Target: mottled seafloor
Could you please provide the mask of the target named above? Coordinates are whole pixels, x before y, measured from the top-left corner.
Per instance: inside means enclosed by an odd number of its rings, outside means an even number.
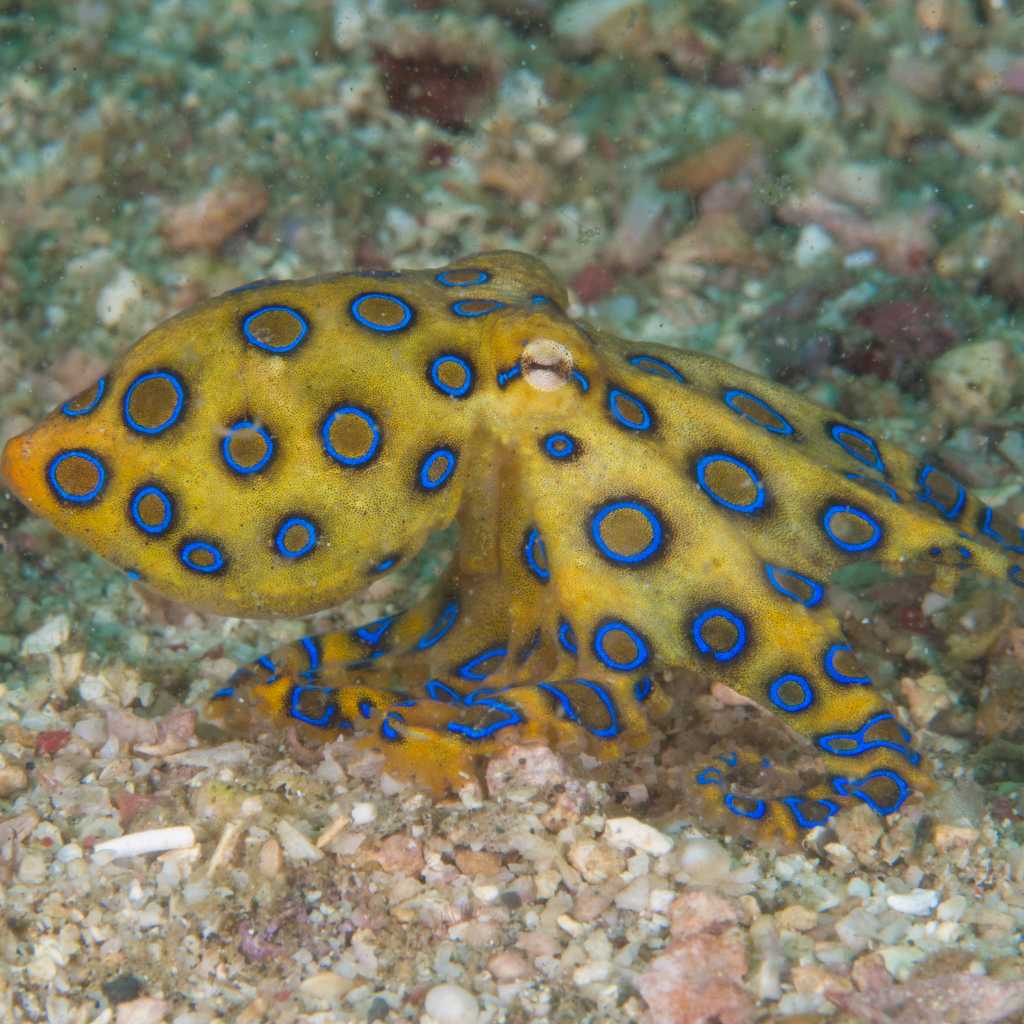
[[[1013,0],[770,2],[470,0],[164,0],[0,0],[0,443],[85,384],[150,326],[194,301],[254,278],[303,276],[346,267],[424,267],[484,248],[514,247],[538,254],[571,283],[577,312],[625,335],[700,348],[784,381],[952,470],[991,502],[1024,523],[1024,10]],[[306,630],[299,622],[263,624],[193,614],[149,594],[0,495],[0,1020],[66,1022],[567,1021],[742,1024],[749,1021],[1024,1021],[1024,808],[1024,598],[1002,582],[965,579],[953,596],[937,591],[927,573],[894,578],[868,566],[835,589],[844,624],[936,766],[938,790],[889,822],[853,811],[794,851],[774,851],[703,817],[684,783],[701,757],[762,736],[760,720],[703,689],[683,697],[678,720],[654,749],[615,767],[515,750],[488,773],[489,790],[438,803],[388,779],[348,743],[311,753],[283,740],[218,743],[194,713],[238,663]],[[195,843],[163,854],[115,860],[93,849],[108,838],[168,826],[192,827]],[[335,615],[355,624],[403,599],[390,583]]]

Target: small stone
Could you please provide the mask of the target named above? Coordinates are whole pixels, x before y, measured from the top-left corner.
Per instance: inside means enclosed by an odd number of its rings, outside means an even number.
[[[655,828],[632,817],[608,819],[604,831],[604,836],[611,845],[619,849],[633,848],[656,857],[664,855],[672,849],[673,843],[672,839]]]
[[[290,860],[311,862],[321,860],[325,855],[315,845],[294,826],[284,819],[277,823],[277,835],[286,856]]]
[[[170,1008],[170,1004],[167,1000],[149,997],[142,997],[118,1005],[116,1017],[116,1024],[160,1024],[165,1018]]]
[[[446,983],[435,986],[428,991],[424,1003],[424,1010],[439,1024],[476,1024],[479,1017],[479,1007],[476,999],[470,992],[458,985],[451,983]]]
[[[933,361],[929,370],[930,392],[932,401],[937,410],[953,423],[969,423],[988,419],[1005,411],[1013,401],[1018,381],[1018,362],[1011,348],[1004,341],[992,339],[962,345],[952,349]]]
[[[401,833],[395,833],[387,838],[379,845],[376,856],[382,867],[385,871],[407,875],[416,875],[424,868],[424,860],[419,843],[411,836]]]
[[[26,788],[28,784],[28,775],[24,769],[16,765],[10,765],[0,768],[0,798],[6,798]]]
[[[97,317],[105,327],[115,327],[133,306],[137,306],[143,297],[142,283],[137,275],[122,267],[111,281],[101,290],[96,302]]]
[[[356,825],[363,825],[368,824],[376,819],[377,813],[376,807],[373,803],[367,802],[359,802],[354,805],[352,809],[351,816],[352,823]]]
[[[817,224],[807,224],[801,230],[793,254],[794,261],[798,267],[804,268],[809,267],[834,250],[835,245],[830,235]]]
[[[498,982],[506,982],[520,980],[530,977],[534,973],[531,965],[519,954],[510,950],[504,950],[491,957],[487,964],[487,968]]]
[[[120,974],[114,978],[102,983],[101,987],[104,994],[111,1004],[116,1005],[134,1000],[139,997],[143,989],[143,981],[131,974]]]
[[[908,893],[892,893],[886,896],[886,904],[892,909],[900,913],[922,917],[930,915],[939,903],[939,897],[937,891],[917,888]]]
[[[697,889],[691,889],[684,892],[673,901],[670,910],[672,935],[676,937],[686,937],[709,931],[720,931],[726,926],[736,924],[740,919],[740,913],[736,906],[728,900],[709,891]]]
[[[944,853],[956,848],[968,848],[974,846],[980,838],[978,829],[967,826],[956,826],[944,824],[939,824],[934,828],[933,840],[938,850]]]
[[[163,234],[171,248],[179,252],[193,250],[215,250],[245,225],[262,215],[269,203],[269,194],[261,183],[245,179],[235,179],[212,187],[192,202],[169,210],[162,227]]]
[[[492,875],[501,870],[502,862],[500,856],[495,853],[487,851],[474,851],[470,849],[457,849],[454,854],[454,860],[456,865],[464,875]]]
[[[679,852],[678,859],[679,867],[693,883],[709,884],[728,876],[731,869],[731,859],[727,850],[719,843],[712,839],[696,838],[685,841]]]
[[[353,980],[333,972],[325,971],[313,975],[302,982],[299,987],[300,994],[310,999],[325,1002],[336,1002],[341,1000],[352,988],[355,984]]]
[[[283,866],[283,857],[281,845],[275,838],[268,838],[261,847],[258,859],[258,867],[261,874],[266,878],[274,878],[279,877]]]
[[[19,863],[17,876],[19,881],[26,884],[33,885],[42,883],[46,878],[46,862],[43,857],[36,853],[31,852],[24,855]]]
[[[588,883],[597,883],[607,880],[611,875],[623,870],[622,858],[613,850],[592,840],[584,840],[574,844],[568,851],[567,859],[572,866],[576,868]]]
[[[68,641],[70,634],[70,622],[68,616],[64,614],[59,614],[51,618],[25,637],[21,646],[21,655],[35,655],[51,653]]]
[[[794,904],[781,910],[775,914],[775,921],[779,929],[801,932],[809,931],[816,926],[818,915],[812,910],[798,904]]]

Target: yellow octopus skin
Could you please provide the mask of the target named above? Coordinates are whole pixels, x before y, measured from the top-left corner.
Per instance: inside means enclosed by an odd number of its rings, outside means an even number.
[[[440,270],[395,273],[359,272],[244,286],[170,319],[140,340],[101,380],[4,447],[2,477],[29,508],[163,594],[197,608],[239,616],[297,616],[334,606],[419,551],[431,533],[457,520],[460,540],[454,563],[425,604],[351,631],[308,637],[243,668],[210,704],[218,721],[238,729],[274,722],[326,740],[350,729],[384,751],[392,768],[438,790],[457,785],[509,739],[584,745],[610,758],[649,742],[647,724],[670,706],[663,683],[673,669],[698,670],[772,712],[816,748],[825,781],[772,800],[737,796],[730,785],[733,756],[701,770],[695,779],[714,806],[790,838],[858,800],[887,815],[930,781],[920,756],[861,668],[826,602],[832,573],[858,559],[972,568],[1024,585],[1024,539],[947,474],[779,385],[702,354],[622,340],[566,316],[566,291],[539,260],[509,251],[461,259]]]

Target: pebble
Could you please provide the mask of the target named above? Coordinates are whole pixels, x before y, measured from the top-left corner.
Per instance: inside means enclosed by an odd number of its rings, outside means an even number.
[[[920,917],[928,916],[935,909],[939,902],[939,897],[937,891],[917,888],[908,893],[892,893],[886,896],[886,901],[889,907],[897,912]]]
[[[48,620],[35,630],[27,635],[22,642],[21,649],[21,655],[35,655],[51,653],[68,641],[70,634],[70,622],[68,616],[64,614],[58,614]]]
[[[672,839],[657,829],[632,817],[608,819],[605,826],[604,835],[609,844],[619,849],[633,848],[657,857],[668,853],[673,847]]]
[[[277,835],[285,855],[290,860],[311,862],[321,860],[325,855],[313,843],[294,826],[285,820],[280,820],[277,824]]]
[[[354,805],[352,809],[351,816],[352,823],[356,825],[363,825],[368,824],[376,818],[377,814],[376,806],[372,803],[368,802],[359,802]]]
[[[18,765],[10,765],[0,768],[0,798],[7,798],[24,789],[28,784],[28,776],[26,771]]]
[[[121,267],[115,276],[100,292],[96,301],[96,316],[105,327],[115,327],[128,311],[143,299],[143,289],[139,277],[126,268]]]
[[[354,984],[353,980],[336,973],[328,971],[324,971],[311,976],[303,981],[299,987],[300,994],[310,999],[326,1002],[337,1002],[350,991]]]
[[[731,868],[731,859],[729,854],[721,844],[711,839],[698,838],[687,840],[680,850],[678,863],[681,870],[686,873],[691,881],[700,884],[708,884],[728,876]]]
[[[437,1024],[476,1024],[479,1018],[479,1008],[475,997],[461,986],[451,983],[444,983],[434,987],[428,991],[424,1003],[424,1008]]]
[[[163,999],[144,996],[118,1005],[116,1016],[116,1024],[159,1024],[165,1019],[170,1007],[169,1002]]]
[[[18,878],[22,883],[35,885],[42,883],[46,877],[46,862],[43,857],[31,851],[23,856],[18,866]]]

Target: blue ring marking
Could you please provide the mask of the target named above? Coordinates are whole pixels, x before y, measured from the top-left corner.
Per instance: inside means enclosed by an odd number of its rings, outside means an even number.
[[[321,438],[327,455],[338,463],[350,467],[362,466],[372,460],[377,453],[381,440],[381,430],[374,416],[364,409],[353,405],[343,405],[335,408],[326,416],[321,426]],[[357,456],[347,456],[336,451],[330,439],[330,432],[335,420],[344,415],[353,415],[362,420],[371,429],[371,440],[366,452]]]
[[[856,730],[851,732],[839,731],[818,736],[815,740],[816,745],[827,753],[839,757],[857,757],[869,751],[879,749],[887,749],[899,754],[912,766],[920,763],[921,755],[909,746],[910,734],[903,726],[898,723],[891,712],[882,712],[870,718]],[[866,737],[871,728],[883,721],[891,721],[896,722],[902,742],[885,739],[872,740]]]
[[[497,645],[480,652],[458,666],[454,671],[459,678],[471,681],[483,681],[498,668],[498,664],[483,669],[479,666],[491,661],[499,662],[507,656],[508,652],[507,647],[502,645]]]
[[[463,695],[449,685],[434,677],[423,686],[428,698],[436,702],[463,705],[464,701]]]
[[[355,629],[352,634],[354,638],[373,647],[379,645],[399,616],[395,614],[380,618]]]
[[[963,560],[966,561],[970,560],[973,556],[973,552],[969,548],[964,545],[958,545],[957,550]]]
[[[258,664],[272,675],[276,675],[277,671],[273,661],[267,655],[263,655],[256,660],[256,664]]]
[[[518,709],[511,705],[495,699],[487,698],[472,703],[501,712],[506,717],[490,722],[484,726],[472,726],[457,722],[448,723],[447,730],[470,740],[482,740],[488,738],[499,730],[522,723],[525,719],[523,715]]]
[[[541,440],[545,453],[554,459],[570,459],[576,454],[577,442],[571,435],[561,432],[553,432]]]
[[[105,466],[98,456],[89,451],[82,449],[71,449],[60,453],[50,461],[47,471],[47,477],[51,487],[60,499],[67,502],[80,505],[89,504],[96,500],[105,488],[107,476],[107,471]],[[97,480],[93,487],[85,493],[80,495],[71,494],[62,488],[57,479],[56,471],[63,462],[71,458],[81,458],[90,463],[97,470]]]
[[[504,389],[510,382],[520,376],[521,372],[521,365],[517,362],[505,370],[497,372],[496,380],[500,388]]]
[[[523,665],[530,659],[540,645],[542,637],[542,630],[538,627],[533,633],[528,641],[516,652],[515,661],[517,665]]]
[[[823,657],[823,664],[826,675],[835,682],[842,685],[873,685],[870,676],[848,676],[839,671],[834,664],[834,660],[837,654],[846,651],[852,652],[851,645],[844,643],[831,645],[827,648]]]
[[[592,643],[594,653],[605,666],[616,671],[632,671],[644,665],[649,659],[650,653],[648,644],[638,631],[622,620],[607,620],[598,626],[594,633]],[[618,632],[626,634],[635,645],[636,651],[632,658],[627,661],[616,661],[604,650],[607,637],[610,632]]]
[[[433,386],[442,393],[452,398],[463,398],[471,391],[473,384],[473,367],[467,359],[458,355],[448,353],[436,357],[430,364],[428,371],[429,378]],[[463,384],[457,387],[453,387],[444,383],[441,378],[440,373],[442,366],[453,362],[464,371],[465,377]]]
[[[374,704],[369,700],[364,698],[358,701],[357,705],[357,709],[362,718],[369,719],[373,716],[374,710]]]
[[[930,505],[934,508],[945,518],[951,520],[957,519],[963,510],[966,500],[966,491],[963,485],[949,474],[930,464],[924,464],[921,468],[917,480],[920,490],[917,496],[918,500]],[[942,504],[933,492],[928,479],[932,473],[940,472],[945,476],[957,487],[957,493],[952,504],[948,507]]]
[[[174,425],[179,419],[185,403],[185,392],[183,384],[175,375],[167,371],[158,370],[146,372],[135,378],[126,390],[122,401],[123,417],[128,427],[134,431],[149,436],[159,435]],[[152,427],[148,427],[138,423],[132,416],[129,410],[130,401],[137,387],[151,379],[160,379],[168,381],[175,392],[176,398],[174,407],[162,423]]]
[[[780,802],[788,807],[793,818],[799,827],[809,829],[823,825],[840,810],[839,804],[827,799],[817,799],[811,800],[807,798],[794,795],[780,798]],[[827,813],[822,817],[818,818],[808,817],[804,812],[803,807],[808,804],[823,807]]]
[[[589,392],[590,386],[590,382],[584,373],[577,369],[572,369],[571,374],[583,394]]]
[[[734,388],[726,391],[723,396],[723,400],[728,407],[738,415],[772,433],[782,436],[792,436],[796,430],[784,416],[765,401],[752,393],[742,389]],[[765,422],[754,417],[736,404],[738,398],[746,399],[761,409],[773,422]]]
[[[706,609],[696,616],[691,627],[692,638],[699,651],[705,655],[709,655],[717,662],[728,662],[740,655],[746,646],[748,637],[748,627],[739,615],[722,606],[713,606]],[[712,619],[723,618],[736,629],[736,638],[731,647],[721,651],[713,649],[703,636],[703,629]]]
[[[804,710],[814,702],[814,696],[812,688],[806,677],[792,673],[786,673],[776,678],[769,687],[769,699],[779,709],[788,713],[797,713]],[[783,688],[793,684],[798,685],[802,692],[802,699],[794,703],[787,703],[782,697]]]
[[[899,810],[910,794],[910,786],[898,773],[890,769],[877,769],[858,779],[838,777],[832,779],[832,787],[840,796],[853,796],[861,800],[881,816],[886,816]],[[898,795],[892,804],[884,807],[878,804],[866,789],[866,784],[876,778],[885,778],[894,783],[898,791]]]
[[[277,552],[283,557],[290,559],[298,559],[307,555],[316,547],[318,536],[316,524],[310,519],[299,516],[291,516],[282,521],[275,534],[274,542]],[[285,543],[287,533],[294,528],[303,528],[306,532],[305,542],[297,549],[288,548]]]
[[[775,590],[784,596],[808,608],[815,608],[820,604],[824,596],[825,588],[823,584],[811,578],[792,569],[784,568],[765,563],[764,568],[769,582]],[[786,580],[796,580],[810,588],[810,593],[805,596],[795,589],[788,588],[785,584]]]
[[[558,687],[553,684],[545,682],[536,684],[537,688],[553,697],[558,703],[566,720],[578,724],[580,720],[576,709],[568,695]]]
[[[750,799],[748,798],[738,798],[735,794],[727,793],[723,797],[723,802],[727,809],[735,815],[753,820],[759,820],[763,819],[767,809],[766,801],[762,799],[757,800],[751,809],[745,810],[740,807],[738,801],[741,799]]]
[[[847,479],[860,483],[872,490],[881,491],[895,503],[903,503],[896,489],[892,485],[885,481],[856,472],[847,472],[845,475]]]
[[[273,439],[268,430],[264,427],[250,420],[239,420],[228,428],[229,432],[222,440],[221,447],[222,457],[230,469],[241,475],[247,475],[259,472],[267,465],[274,453],[275,447]],[[252,466],[244,466],[236,462],[230,452],[230,442],[233,435],[244,430],[250,430],[256,432],[264,442],[266,447],[262,456]]]
[[[374,574],[381,574],[391,569],[400,560],[401,554],[394,554],[386,557],[374,565],[369,568],[369,573]]]
[[[633,693],[635,700],[639,703],[645,702],[651,695],[654,685],[651,676],[644,676],[634,682]]]
[[[435,280],[439,283],[446,287],[468,287],[481,285],[486,283],[491,280],[491,275],[487,271],[477,268],[449,268],[440,272],[435,275]],[[453,281],[448,281],[447,276],[452,273],[465,273],[471,271],[477,275],[475,280]]]
[[[461,299],[452,303],[449,307],[452,313],[460,317],[469,318],[476,318],[488,315],[493,312],[506,306],[506,303],[496,300],[466,299]],[[464,307],[468,303],[486,303],[485,307],[471,311],[466,311]]]
[[[234,695],[235,690],[234,687],[226,686],[219,689],[212,694],[210,700],[221,700],[229,698]]]
[[[828,425],[828,432],[833,441],[855,460],[882,474],[887,472],[886,467],[877,443],[871,436],[859,429],[846,424],[834,422]],[[867,446],[871,453],[871,458],[867,457],[850,443],[849,438],[852,438]]]
[[[154,485],[145,485],[134,492],[130,500],[129,509],[132,520],[137,527],[148,535],[155,536],[161,535],[169,529],[173,520],[174,509],[173,502],[169,495],[160,488]],[[153,524],[146,523],[142,518],[139,509],[142,500],[148,496],[154,496],[161,502],[163,509],[163,516],[159,523]]]
[[[669,379],[685,384],[687,379],[681,372],[666,361],[660,358],[646,354],[640,353],[627,357],[626,362],[635,367],[642,372],[665,379]]]
[[[766,497],[763,482],[752,467],[736,457],[723,453],[715,453],[700,457],[694,471],[698,485],[714,502],[726,508],[746,514],[753,514],[765,507]],[[739,467],[748,477],[756,487],[756,493],[749,503],[743,504],[731,502],[715,493],[705,479],[707,470],[713,463],[724,462]]]
[[[979,513],[979,531],[993,540],[1007,551],[1016,554],[1024,554],[1024,526],[1020,527],[1020,534],[1021,544],[1012,544],[1006,541],[1004,537],[992,527],[993,510],[989,507],[983,505]]]
[[[398,742],[403,739],[402,735],[394,728],[393,721],[404,722],[404,717],[400,712],[392,711],[388,711],[385,715],[379,730],[381,737],[390,742]]]
[[[306,318],[296,309],[282,305],[269,305],[257,309],[246,315],[242,323],[242,331],[248,343],[264,351],[274,354],[286,354],[292,352],[307,336],[309,332],[309,324]],[[254,319],[267,312],[282,312],[288,314],[298,322],[298,332],[293,340],[283,345],[274,345],[258,338],[252,331],[251,326]]]
[[[622,389],[615,387],[610,387],[607,395],[608,409],[614,420],[627,429],[638,431],[644,431],[651,428],[653,421],[652,415],[646,404],[636,396]],[[640,415],[639,423],[627,418],[620,406],[622,402],[627,404],[627,408],[631,404]]]
[[[709,766],[702,769],[696,773],[695,779],[698,785],[714,785],[724,787],[725,783],[724,777],[720,769],[715,766]]]
[[[206,575],[215,574],[223,569],[226,563],[225,557],[216,546],[208,542],[197,540],[191,540],[182,544],[179,550],[179,558],[186,568],[198,573]],[[212,556],[213,560],[209,565],[201,565],[192,561],[193,555],[200,550]]]
[[[1019,587],[1024,587],[1024,568],[1020,565],[1011,565],[1007,570],[1007,579],[1013,584]]]
[[[300,640],[300,644],[303,648],[307,658],[308,668],[308,672],[316,672],[321,666],[321,651],[320,640],[318,636],[313,635],[304,637]]]
[[[613,738],[621,732],[618,713],[614,700],[604,687],[592,680],[582,678],[578,678],[571,681],[571,685],[580,686],[590,690],[604,706],[608,717],[608,724],[602,728],[595,728],[588,726],[584,723],[584,728],[593,735],[599,738],[608,739]]]
[[[539,531],[536,527],[530,527],[525,537],[522,551],[524,559],[530,572],[541,582],[547,582],[551,577],[550,569],[547,565],[547,558],[546,547]]]
[[[552,299],[548,296],[540,293],[536,293],[531,296],[530,303],[534,305],[545,303],[549,303],[554,304]]]
[[[567,720],[579,724],[591,734],[599,738],[612,738],[621,732],[617,708],[612,698],[604,688],[592,680],[579,678],[567,681],[562,685],[580,686],[593,692],[605,708],[608,718],[608,724],[601,728],[593,728],[581,719],[571,699],[561,688],[550,683],[538,683],[537,687],[553,696],[560,704]]]
[[[855,553],[873,549],[880,543],[883,533],[880,523],[867,512],[855,506],[845,505],[831,505],[824,512],[822,521],[824,530],[828,538],[839,548],[844,551]],[[858,543],[849,543],[840,538],[833,530],[831,524],[833,518],[839,514],[850,515],[868,525],[872,530],[872,535],[867,539]]]
[[[74,418],[84,416],[89,414],[95,410],[104,396],[106,389],[107,379],[105,375],[95,382],[96,393],[91,401],[85,406],[79,409],[73,409],[70,407],[75,398],[67,400],[61,407],[61,410],[66,416]]]
[[[664,531],[660,518],[651,508],[642,502],[626,499],[611,501],[597,509],[592,516],[590,526],[591,537],[602,555],[614,563],[625,565],[639,565],[658,553],[663,543]],[[608,515],[623,509],[638,511],[645,519],[651,530],[651,539],[643,549],[632,554],[623,554],[609,547],[601,535],[601,527]]]
[[[566,652],[574,656],[578,655],[578,646],[575,633],[570,623],[564,618],[560,620],[557,634],[557,638],[560,645]]]
[[[125,570],[125,574],[127,578],[133,581],[141,580],[141,574],[137,570],[131,569]]]
[[[289,716],[307,724],[321,728],[327,728],[338,709],[337,705],[333,700],[329,701],[318,719],[303,713],[299,705],[302,695],[306,692],[328,694],[333,694],[335,690],[329,687],[302,684],[293,686],[289,695]]]
[[[411,324],[414,314],[411,306],[402,299],[395,295],[381,292],[368,292],[355,297],[350,304],[349,310],[352,317],[361,325],[375,332],[382,333],[391,333],[404,330]],[[381,300],[391,302],[397,305],[402,311],[401,319],[393,325],[380,325],[362,315],[359,308],[366,302],[371,300]]]
[[[421,488],[427,491],[438,490],[448,482],[456,468],[458,456],[450,447],[439,447],[426,455],[421,463],[418,473],[418,480]],[[430,479],[430,470],[438,459],[445,463],[441,476],[434,480]]]
[[[458,619],[460,610],[458,600],[454,598],[446,603],[435,622],[430,628],[415,644],[417,650],[426,650],[434,646],[448,634]]]

